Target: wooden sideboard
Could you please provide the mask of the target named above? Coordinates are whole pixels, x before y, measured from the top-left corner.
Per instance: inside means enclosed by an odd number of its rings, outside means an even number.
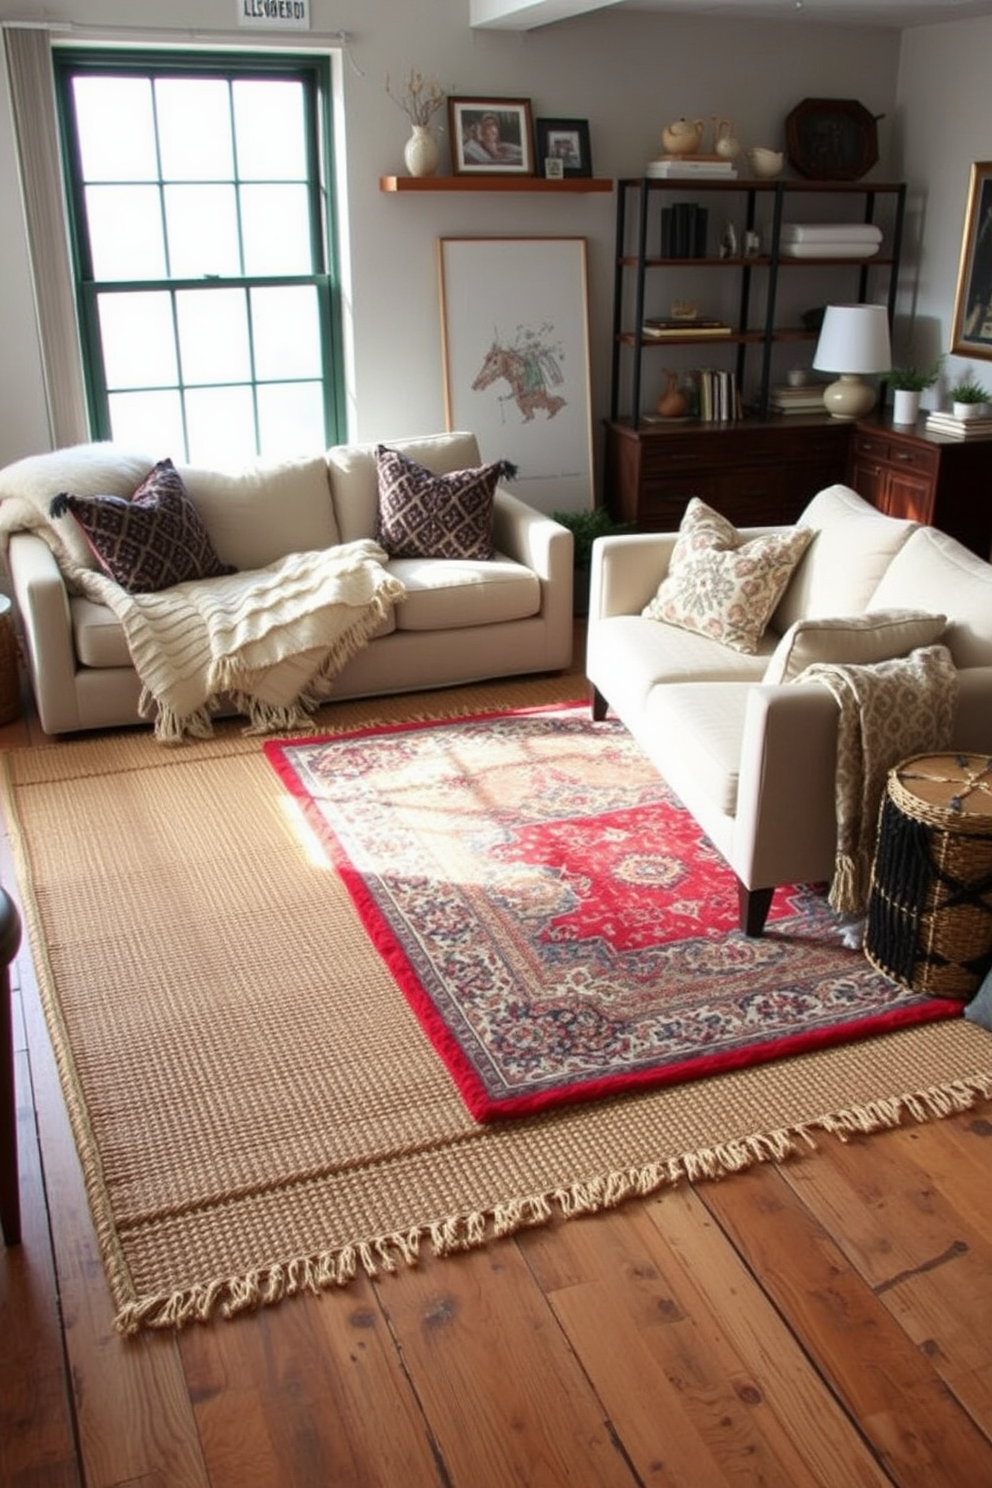
[[[614,517],[646,531],[677,529],[688,499],[695,494],[740,526],[793,522],[817,490],[837,481],[847,483],[884,512],[941,528],[984,558],[992,555],[992,439],[962,439],[926,432],[922,418],[915,429],[896,427],[882,418],[852,423],[821,417],[791,417],[702,426],[698,421],[643,424],[635,430],[626,420],[609,420],[606,425],[605,498]]]

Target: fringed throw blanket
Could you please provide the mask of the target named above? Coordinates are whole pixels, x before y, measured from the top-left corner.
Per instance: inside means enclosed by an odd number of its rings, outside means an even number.
[[[914,651],[907,657],[869,665],[814,664],[801,673],[795,683],[819,682],[831,691],[840,709],[836,779],[837,853],[829,900],[839,914],[856,917],[865,915],[878,813],[888,770],[908,755],[943,750],[950,746],[957,699],[957,673],[947,648],[938,645]]]
[[[156,737],[170,743],[211,734],[211,712],[226,695],[249,719],[249,733],[305,727],[311,711],[328,695],[330,681],[368,640],[406,590],[383,566],[387,553],[368,539],[323,550],[292,554],[258,570],[180,584],[159,592],[131,594],[104,575],[89,570],[76,575],[87,596],[110,607],[122,625],[135,668],[143,685],[141,712],[149,717],[154,712]]]

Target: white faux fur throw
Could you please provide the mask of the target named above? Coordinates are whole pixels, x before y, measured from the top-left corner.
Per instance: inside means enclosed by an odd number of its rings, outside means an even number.
[[[169,744],[212,734],[211,713],[225,695],[250,719],[248,733],[306,727],[310,712],[328,695],[331,680],[367,641],[406,590],[383,566],[388,556],[375,542],[365,539],[323,550],[292,554],[258,570],[180,584],[155,593],[130,594],[109,577],[94,571],[77,571],[77,581],[88,597],[111,608],[121,623],[134,664],[143,685],[141,712],[155,716],[155,736]]]
[[[860,918],[866,912],[879,809],[889,770],[905,758],[920,753],[945,750],[950,746],[957,702],[957,671],[947,648],[937,645],[912,651],[909,656],[870,665],[813,664],[796,677],[795,684],[818,682],[830,689],[840,708],[836,772],[837,854],[829,898],[830,905],[841,915]]]

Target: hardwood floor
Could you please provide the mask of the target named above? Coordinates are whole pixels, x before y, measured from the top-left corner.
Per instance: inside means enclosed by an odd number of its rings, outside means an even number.
[[[825,1136],[816,1155],[638,1201],[611,1213],[528,1232],[482,1250],[240,1318],[172,1333],[118,1337],[29,959],[22,951],[13,969],[23,1244],[0,1254],[0,1486],[6,1487],[266,1488],[271,1485],[389,1488],[560,1488],[676,1487],[983,1488],[992,1483],[992,1108],[843,1144]],[[37,725],[29,717],[0,731],[0,748],[41,741]]]

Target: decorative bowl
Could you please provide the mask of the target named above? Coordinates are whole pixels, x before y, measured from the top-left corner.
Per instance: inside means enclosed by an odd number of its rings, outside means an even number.
[[[745,155],[753,175],[761,179],[773,179],[781,173],[784,162],[784,156],[783,152],[761,147],[752,147],[746,151]]]

